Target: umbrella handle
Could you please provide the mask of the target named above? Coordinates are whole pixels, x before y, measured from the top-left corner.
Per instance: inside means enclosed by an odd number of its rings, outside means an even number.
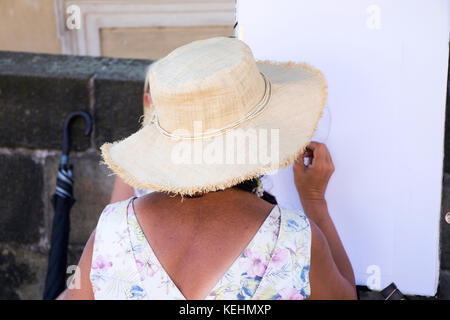
[[[91,116],[87,112],[80,110],[77,111],[72,112],[66,117],[64,125],[63,148],[62,151],[62,158],[61,162],[63,166],[66,166],[70,149],[70,136],[69,127],[72,120],[76,117],[81,116],[85,119],[86,123],[86,128],[83,135],[87,136],[91,133],[92,129],[92,120]]]

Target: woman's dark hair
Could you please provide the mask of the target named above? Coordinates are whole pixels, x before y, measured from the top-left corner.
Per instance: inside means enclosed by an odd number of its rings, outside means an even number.
[[[252,179],[246,180],[234,186],[236,188],[246,191],[254,193],[260,183],[259,178],[256,178]],[[272,204],[276,205],[277,203],[276,198],[271,194],[265,191],[264,191],[262,196],[260,198]]]
[[[246,180],[232,187],[240,189],[247,192],[256,193],[256,191],[260,183],[260,177],[259,177],[251,179],[247,180]],[[264,191],[261,197],[260,198],[272,204],[277,205],[277,202],[275,197],[271,194],[265,191]],[[188,196],[190,195],[185,195],[186,198],[197,198],[202,196],[201,193],[200,195],[196,195]]]

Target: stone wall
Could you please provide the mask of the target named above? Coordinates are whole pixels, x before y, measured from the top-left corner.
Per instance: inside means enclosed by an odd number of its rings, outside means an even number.
[[[71,226],[69,256],[69,264],[76,264],[83,247],[95,225],[99,215],[109,200],[113,180],[105,166],[100,165],[99,147],[105,142],[124,138],[138,129],[142,108],[142,97],[145,69],[152,61],[17,53],[0,51],[0,253],[0,299],[40,299],[43,293],[53,214],[50,198],[55,189],[56,174],[61,154],[63,123],[68,112],[80,109],[87,111],[93,116],[94,130],[89,139],[83,136],[84,121],[80,119],[74,121],[71,132],[73,139],[70,161],[74,166],[74,193],[77,200],[71,211]],[[450,111],[447,107],[447,122],[442,203],[441,236],[441,273],[438,297],[450,299],[450,224],[445,223],[444,217],[450,208]]]
[[[90,137],[83,136],[84,119],[77,119],[73,122],[71,131],[72,143],[70,161],[74,166],[74,195],[77,200],[71,211],[71,226],[69,256],[69,264],[77,264],[83,247],[95,225],[99,215],[109,200],[113,179],[108,169],[100,163],[99,147],[105,142],[123,138],[137,130],[142,112],[142,94],[146,68],[152,61],[34,54],[10,52],[0,52],[0,249],[0,299],[41,299],[45,280],[53,211],[50,200],[55,189],[56,175],[61,155],[63,125],[65,117],[72,111],[81,109],[90,113],[94,121],[94,130]]]

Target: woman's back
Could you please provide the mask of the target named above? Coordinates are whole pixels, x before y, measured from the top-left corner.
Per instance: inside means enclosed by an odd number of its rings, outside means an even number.
[[[210,193],[198,198],[186,198],[182,201],[177,197],[171,197],[160,193],[137,199],[135,206],[136,216],[156,255],[165,269],[187,298],[202,298],[206,296],[236,258],[242,252],[263,223],[271,211],[273,206],[247,192],[232,189],[223,193]]]
[[[109,206],[104,212],[98,226],[92,261],[91,278],[96,298],[117,299],[125,298],[134,299],[252,299],[306,298],[309,294],[310,229],[306,217],[300,213],[284,211],[244,191],[230,189],[225,192],[211,193],[199,198],[179,199],[159,193]],[[130,233],[130,238],[124,237],[124,228]],[[123,255],[113,255],[121,247]],[[295,236],[289,235],[289,231],[295,231]],[[105,254],[111,257],[105,260]],[[111,284],[113,278],[117,283]],[[292,220],[289,215],[295,214]]]

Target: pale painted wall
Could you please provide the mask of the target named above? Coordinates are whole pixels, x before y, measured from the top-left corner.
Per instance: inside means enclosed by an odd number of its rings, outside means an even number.
[[[166,55],[176,48],[180,46],[196,40],[219,36],[233,36],[234,32],[233,25],[228,26],[190,27],[165,27],[143,28],[103,28],[100,33],[101,49],[102,56],[122,58],[158,59]]]
[[[0,0],[0,50],[21,51],[41,53],[61,53],[61,43],[57,36],[55,12],[53,0]]]
[[[43,53],[89,55],[101,55],[113,57],[128,58],[159,59],[177,47],[192,41],[217,36],[230,36],[234,34],[233,26],[235,21],[234,0],[136,0],[125,2],[121,0],[100,1],[90,0],[0,0],[0,50],[21,51]],[[70,4],[77,4],[81,10],[81,28],[77,30],[65,29],[66,9]],[[91,52],[87,48],[100,48]],[[98,28],[92,27],[98,23]],[[104,21],[106,26],[101,25]]]

